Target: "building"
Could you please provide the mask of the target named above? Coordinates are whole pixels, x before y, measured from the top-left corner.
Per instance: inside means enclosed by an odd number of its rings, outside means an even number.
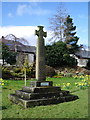
[[[88,62],[88,59],[90,59],[90,50],[79,50],[79,51],[75,53],[77,54],[75,54],[77,58],[78,66],[82,67],[86,67]]]
[[[77,66],[82,67],[86,67],[88,62],[88,59],[90,59],[90,50],[84,50],[80,49],[79,51],[74,54],[76,55],[69,55],[73,57],[77,60],[78,65],[77,63]]]
[[[3,43],[7,45],[11,51],[13,51],[17,52],[17,57],[16,58],[18,66],[19,65],[24,61],[26,57],[27,57],[29,64],[31,64],[35,61],[36,55],[36,47],[35,46],[31,46],[23,44],[20,40],[19,42],[20,39],[16,40],[17,41],[7,39],[7,38],[2,36],[2,39],[1,39]]]
[[[2,37],[1,41],[5,43],[9,48],[11,51],[14,51],[18,53],[17,56],[16,60],[17,58],[17,64],[20,65],[26,57],[27,57],[29,64],[33,64],[31,63],[35,62],[36,56],[36,47],[35,46],[31,46],[23,44],[23,41],[22,43],[20,38],[16,38],[14,35],[10,34],[11,35],[8,35],[5,37],[2,36]],[[90,50],[79,49],[79,51],[74,54],[76,55],[71,54],[70,56],[74,57],[77,61],[78,62],[77,66],[82,67],[86,67],[88,62],[88,59],[90,59]],[[0,59],[0,63],[2,63],[2,59]]]

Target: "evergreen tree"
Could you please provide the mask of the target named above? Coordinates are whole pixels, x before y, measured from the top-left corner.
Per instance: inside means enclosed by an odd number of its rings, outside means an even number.
[[[65,28],[64,32],[65,40],[64,41],[67,45],[67,49],[68,47],[69,53],[75,54],[74,53],[78,50],[79,46],[77,44],[77,43],[79,39],[76,35],[75,37],[76,32],[72,32],[76,30],[76,26],[73,26],[73,24],[72,20],[73,20],[70,16],[69,14],[67,18],[66,17],[66,22],[63,24],[65,24]]]

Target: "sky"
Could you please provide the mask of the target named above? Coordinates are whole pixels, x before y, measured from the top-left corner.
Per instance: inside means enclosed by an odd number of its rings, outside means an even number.
[[[51,32],[49,28],[50,26],[49,18],[52,18],[54,14],[58,13],[57,12],[57,9],[60,3],[61,2],[2,2],[2,25],[0,28],[1,33],[0,36],[1,37],[2,35],[5,36],[8,34],[13,34],[17,37],[23,37],[28,40],[30,45],[36,45],[36,41],[37,37],[35,35],[35,30],[36,30],[38,25],[43,25],[44,27],[44,31],[48,32],[47,33],[47,38],[45,38],[45,44],[49,44],[49,39],[52,37],[50,33]],[[73,19],[74,27],[75,25],[77,29],[76,30],[77,34],[76,34],[79,38],[78,44],[80,45],[81,44],[88,45],[88,2],[64,2],[63,5],[66,10],[67,8],[67,12]]]

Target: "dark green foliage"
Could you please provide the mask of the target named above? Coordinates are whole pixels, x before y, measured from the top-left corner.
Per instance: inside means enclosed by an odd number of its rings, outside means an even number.
[[[74,58],[72,56],[71,58],[69,54],[64,54],[63,59],[63,64],[65,65],[72,66],[77,65],[77,60]]]
[[[46,64],[50,66],[55,67],[65,66],[68,65],[66,66],[70,65],[68,66],[72,65],[70,66],[75,65],[76,65],[76,62],[74,58],[70,57],[67,47],[66,43],[62,42],[63,41],[59,41],[57,42],[52,45],[50,45],[46,46]]]
[[[90,60],[89,58],[87,65],[87,69],[89,69],[90,71]]]
[[[54,67],[62,65],[63,59],[63,54],[67,53],[66,52],[66,48],[65,50],[66,46],[66,44],[60,41],[56,43],[54,43],[54,44],[50,46],[51,45],[46,46],[46,64],[50,66]]]
[[[4,62],[6,62],[12,65],[16,63],[16,57],[17,53],[12,51],[10,51],[9,47],[3,43],[2,44],[2,54],[3,64],[4,66]]]
[[[79,39],[76,35],[75,37],[76,32],[72,32],[76,30],[76,26],[73,26],[73,24],[72,20],[73,20],[70,16],[69,14],[67,18],[66,17],[66,22],[64,23],[65,25],[64,35],[65,37],[65,42],[67,45],[69,53],[73,53],[73,54],[77,51],[79,47],[78,47],[77,43]]]

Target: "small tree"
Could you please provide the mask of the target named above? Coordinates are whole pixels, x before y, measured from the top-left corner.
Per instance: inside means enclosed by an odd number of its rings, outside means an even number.
[[[6,62],[12,65],[16,63],[16,57],[17,53],[12,51],[10,51],[9,47],[2,42],[2,54],[3,64],[3,66],[5,62]]]
[[[24,74],[25,78],[24,81],[25,79],[25,87],[26,85],[26,76],[27,78],[26,74],[26,70],[29,65],[27,60],[27,56],[25,59],[25,61],[23,67]]]
[[[74,54],[78,49],[79,48],[77,44],[77,43],[79,39],[76,35],[75,37],[76,32],[72,32],[76,30],[76,26],[73,26],[72,20],[73,20],[70,16],[69,14],[67,18],[66,17],[66,22],[64,23],[65,27],[64,34],[65,38],[65,42],[67,45],[67,46],[69,53],[70,53]]]
[[[51,41],[52,39],[56,41],[57,40],[63,41],[64,40],[64,36],[63,35],[65,26],[64,23],[66,19],[67,15],[66,9],[65,9],[63,4],[61,2],[57,8],[57,13],[55,15],[54,14],[52,18],[49,18],[51,26],[50,27],[51,31],[53,31],[53,32],[52,36]]]
[[[26,87],[27,74],[31,74],[29,76],[31,75],[32,70],[32,66],[30,66],[28,60],[27,55],[24,60],[24,64],[22,64],[22,72],[24,73],[24,77],[25,85]]]

